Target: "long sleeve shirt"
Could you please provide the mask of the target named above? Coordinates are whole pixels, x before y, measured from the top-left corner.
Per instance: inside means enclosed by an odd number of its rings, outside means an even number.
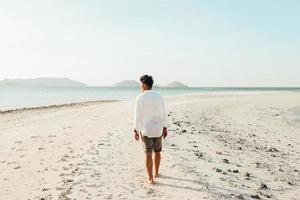
[[[161,96],[161,95],[157,93],[150,90],[145,90],[144,92],[137,96],[135,100],[134,119],[134,129],[139,132],[144,136],[146,136],[150,138],[156,137],[160,137],[162,134],[163,128],[168,126],[167,112],[166,111],[164,100]]]

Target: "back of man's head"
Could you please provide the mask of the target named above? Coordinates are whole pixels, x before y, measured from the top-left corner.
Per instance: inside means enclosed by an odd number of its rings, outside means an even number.
[[[152,89],[153,84],[154,82],[152,76],[148,75],[144,75],[140,77],[140,82],[144,84],[149,88],[147,89]]]

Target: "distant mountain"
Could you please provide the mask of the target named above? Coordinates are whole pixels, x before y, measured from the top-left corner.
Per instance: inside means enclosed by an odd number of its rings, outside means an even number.
[[[115,87],[139,87],[140,83],[139,85],[139,82],[132,80],[125,80],[123,81],[117,82],[115,85]]]
[[[37,78],[35,79],[5,79],[0,81],[0,86],[7,86],[26,87],[87,87],[89,86],[81,82],[72,80],[68,78]]]
[[[188,86],[184,84],[177,81],[175,81],[170,83],[166,85],[164,86],[166,87],[188,87]]]
[[[139,87],[140,83],[134,80],[125,80],[123,81],[117,82],[115,85],[115,87]],[[164,86],[163,86],[159,84],[154,84],[153,88],[166,87],[188,87],[188,86],[184,84],[177,81],[173,81],[175,82],[172,82]]]

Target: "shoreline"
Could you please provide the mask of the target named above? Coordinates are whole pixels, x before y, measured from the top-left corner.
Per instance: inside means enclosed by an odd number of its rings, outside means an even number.
[[[17,113],[34,110],[43,110],[61,108],[67,107],[82,106],[86,106],[99,103],[106,103],[122,101],[130,101],[134,99],[134,97],[130,98],[132,99],[107,99],[93,100],[74,102],[63,103],[53,104],[42,105],[23,107],[19,107],[1,110],[0,108],[0,115],[2,115],[12,113]],[[271,94],[285,92],[280,90],[276,91],[270,91],[272,90],[268,91],[223,91],[215,92],[217,91],[203,92],[193,92],[181,94],[167,94],[165,95],[161,94],[166,98],[171,98],[177,97],[179,98],[189,96],[189,97],[194,96],[196,96],[200,98],[214,98],[227,97],[231,97],[260,94],[271,93]],[[285,91],[288,92],[296,92],[294,91]]]
[[[97,100],[93,101],[87,101],[71,103],[55,104],[47,105],[43,106],[29,107],[25,107],[13,109],[5,110],[0,110],[0,115],[4,115],[8,114],[25,112],[28,111],[45,110],[62,108],[77,107],[75,106],[80,107],[87,106],[100,103],[109,103],[121,101],[122,100]]]
[[[136,96],[132,96],[124,99],[112,97],[108,98],[96,99],[91,98],[90,100],[86,99],[87,100],[76,100],[64,101],[62,98],[60,102],[38,103],[30,105],[9,105],[9,103],[5,103],[4,105],[0,105],[0,114],[4,114],[9,113],[22,111],[26,110],[45,109],[63,107],[69,107],[89,103],[93,103],[117,101],[128,101],[133,100]],[[298,89],[294,90],[286,90],[282,89],[274,90],[271,89],[267,90],[244,90],[230,89],[229,87],[227,91],[206,90],[202,91],[191,91],[184,93],[176,93],[164,94],[164,92],[154,89],[154,91],[159,92],[163,96],[167,98],[179,97],[192,96],[197,96],[201,98],[219,97],[228,96],[241,96],[257,94],[262,94],[269,93],[269,94],[286,92],[291,93],[296,93],[300,92]]]

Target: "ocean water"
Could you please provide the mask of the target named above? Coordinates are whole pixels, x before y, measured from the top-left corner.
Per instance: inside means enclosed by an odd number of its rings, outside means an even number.
[[[140,93],[139,88],[129,88],[107,87],[89,87],[67,88],[46,88],[32,87],[28,88],[22,87],[0,87],[0,111],[2,111],[20,108],[35,107],[61,104],[82,102],[86,101],[103,100],[122,100],[131,99]],[[296,91],[300,92],[300,88],[203,88],[192,87],[188,88],[154,88],[154,90],[164,95],[171,95],[191,93],[223,92],[228,91],[232,92],[239,91],[272,91],[283,90]]]

